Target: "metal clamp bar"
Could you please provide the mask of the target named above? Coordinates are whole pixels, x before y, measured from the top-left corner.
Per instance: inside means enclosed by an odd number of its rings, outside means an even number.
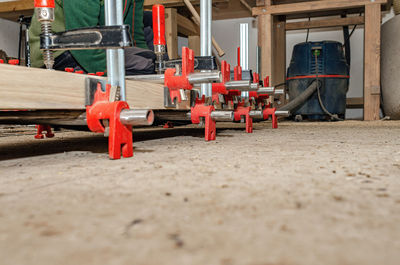
[[[129,26],[125,25],[120,26],[107,26],[77,29],[59,33],[41,34],[40,43],[40,49],[45,50],[67,50],[94,49],[100,49],[121,48],[131,46],[132,42],[129,30]]]
[[[227,90],[231,90],[248,91],[257,91],[259,87],[260,86],[256,83],[252,83],[251,81],[247,80],[241,80],[237,81],[230,81],[225,83],[225,86]]]
[[[222,82],[222,76],[220,71],[213,71],[211,72],[198,72],[190,74],[187,77],[190,84],[213,83],[217,82],[218,83]],[[130,80],[143,81],[147,82],[163,84],[165,79],[165,78],[164,74],[155,74],[153,75],[141,75],[127,76],[126,79]]]

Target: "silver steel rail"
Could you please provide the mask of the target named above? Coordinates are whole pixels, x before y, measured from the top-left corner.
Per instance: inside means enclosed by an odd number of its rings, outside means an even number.
[[[220,71],[214,71],[210,72],[201,72],[193,73],[189,75],[188,76],[189,83],[194,84],[222,82],[222,76]],[[149,82],[154,83],[163,84],[165,78],[163,74],[155,74],[153,75],[142,75],[126,76],[127,81],[128,80],[132,80]]]

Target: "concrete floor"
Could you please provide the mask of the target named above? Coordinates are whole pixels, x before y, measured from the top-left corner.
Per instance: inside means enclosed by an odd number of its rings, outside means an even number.
[[[281,123],[279,130],[272,130],[269,123],[257,124],[253,134],[244,134],[242,125],[228,126],[222,125],[215,142],[204,142],[201,129],[191,128],[135,130],[135,158],[114,161],[107,160],[107,139],[91,133],[73,132],[58,133],[55,139],[32,140],[33,129],[21,127],[0,130],[0,265],[30,264],[46,265],[79,264],[149,264],[288,265],[400,264],[400,122],[389,121],[371,122],[348,121],[333,123]]]

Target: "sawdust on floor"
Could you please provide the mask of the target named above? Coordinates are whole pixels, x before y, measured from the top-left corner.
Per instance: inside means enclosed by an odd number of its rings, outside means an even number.
[[[107,159],[107,139],[87,132],[59,132],[54,139],[34,140],[34,128],[17,128],[21,133],[0,131],[0,265],[30,264],[50,265],[75,264],[164,264],[233,265],[237,264],[264,265],[396,264],[400,264],[400,121],[368,122],[347,121],[334,123],[282,123],[277,130],[270,129],[270,123],[258,123],[253,134],[244,134],[243,125],[222,125],[215,142],[204,142],[202,135],[204,130],[192,127],[187,128],[134,130],[135,158],[112,161]]]

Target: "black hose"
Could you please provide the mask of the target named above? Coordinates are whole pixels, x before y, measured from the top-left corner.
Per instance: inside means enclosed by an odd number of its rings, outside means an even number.
[[[317,90],[318,100],[321,108],[326,115],[330,116],[332,120],[341,121],[343,121],[343,119],[339,118],[337,114],[333,114],[328,111],[324,105],[321,97],[320,86],[317,86]],[[319,76],[318,59],[318,54],[315,54],[316,73],[316,79],[319,84]]]
[[[319,81],[313,81],[307,88],[306,90],[305,90],[298,96],[287,104],[278,109],[279,110],[291,111],[295,109],[306,101],[317,89],[320,85],[321,85]]]

